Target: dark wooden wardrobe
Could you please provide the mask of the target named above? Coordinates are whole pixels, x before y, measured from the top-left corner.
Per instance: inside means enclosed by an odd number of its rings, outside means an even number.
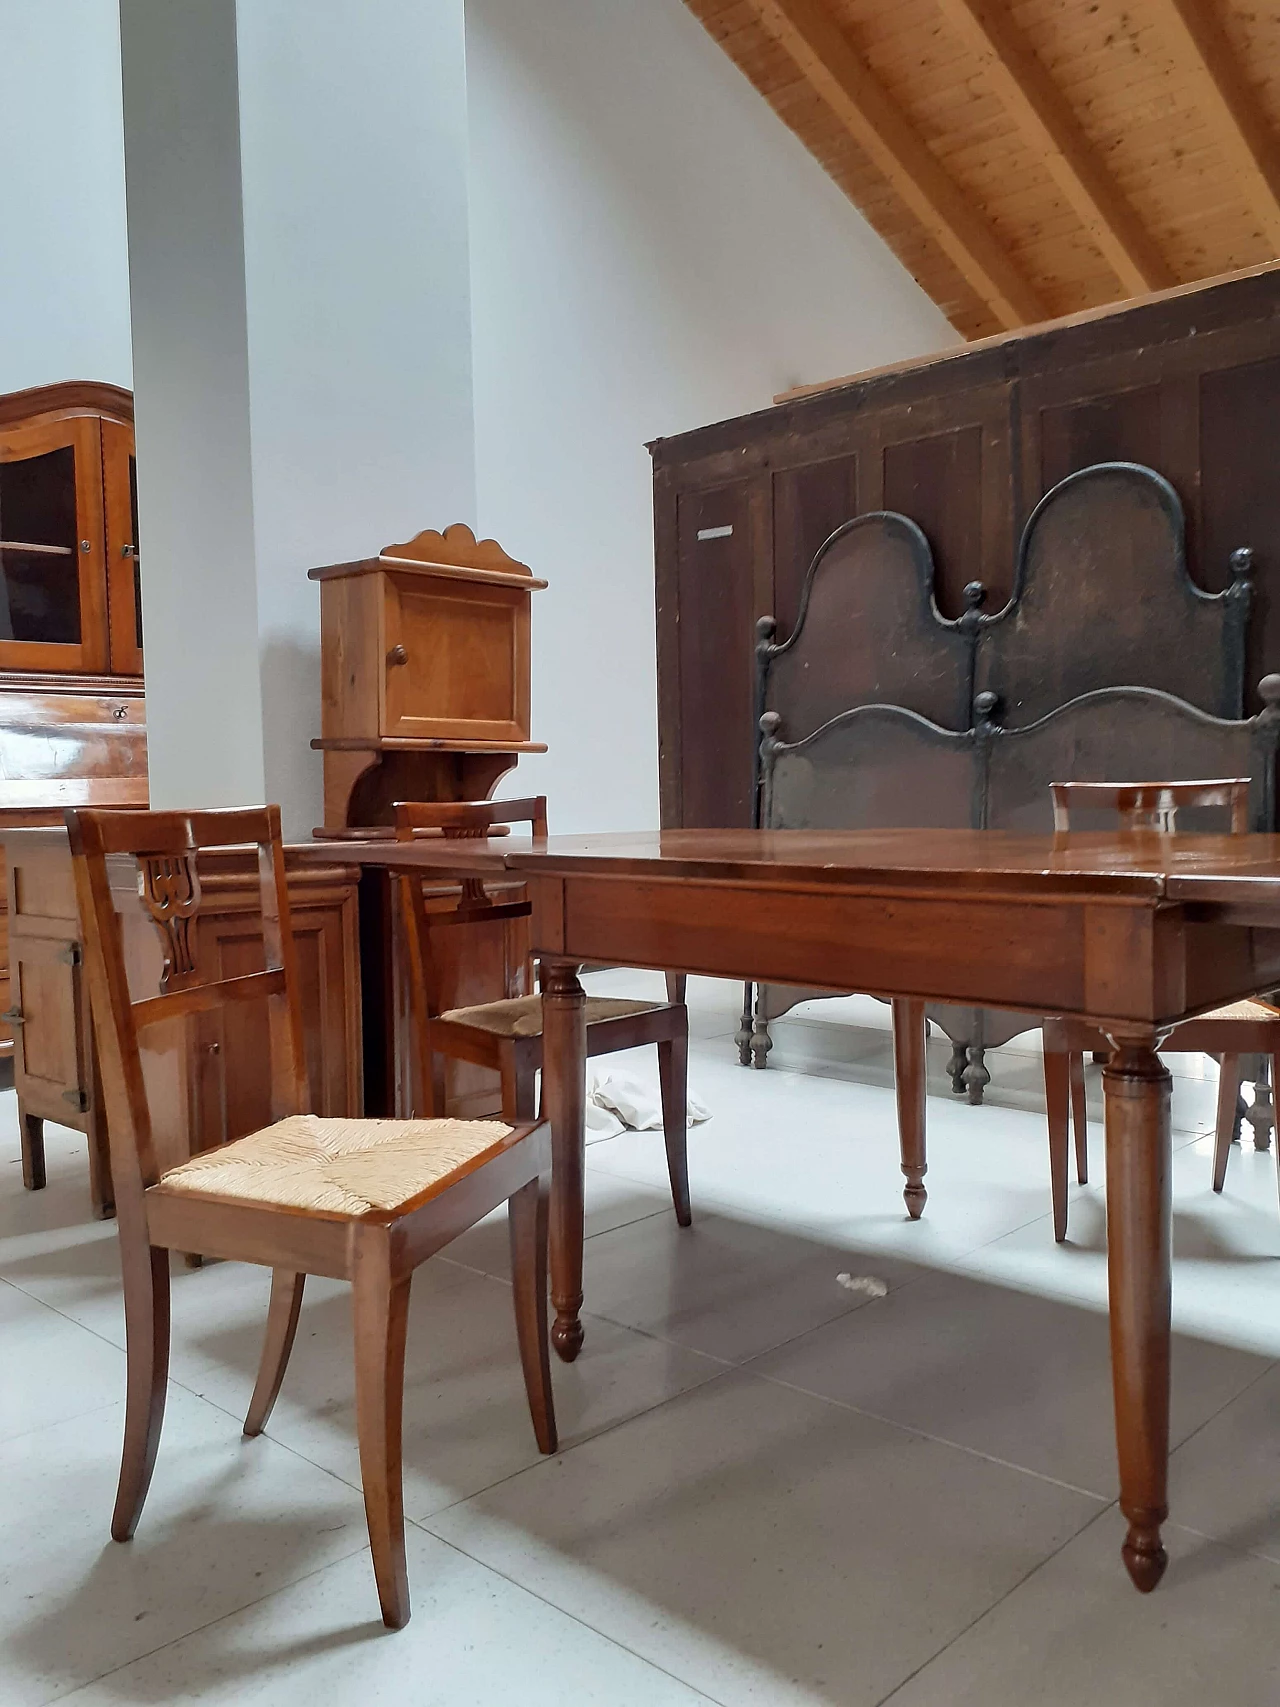
[[[1195,582],[1211,592],[1229,584],[1231,550],[1246,544],[1254,551],[1256,599],[1245,675],[1250,687],[1280,662],[1280,540],[1280,267],[1272,267],[956,349],[653,444],[661,796],[663,824],[715,827],[751,823],[756,620],[772,614],[782,639],[792,630],[806,568],[826,536],[854,515],[887,508],[919,523],[933,551],[938,609],[948,618],[962,614],[966,582],[982,581],[991,614],[1010,596],[1018,535],[1037,500],[1068,473],[1105,460],[1131,461],[1152,467],[1173,483],[1186,513],[1188,565]]]

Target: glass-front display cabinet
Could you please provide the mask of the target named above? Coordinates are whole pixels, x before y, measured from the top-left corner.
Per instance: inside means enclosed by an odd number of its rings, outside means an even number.
[[[17,828],[61,825],[67,805],[146,806],[148,795],[132,394],[108,384],[75,381],[0,396],[0,855],[6,833]],[[11,1057],[20,1094],[25,1083],[22,1051],[14,1048],[12,1024],[25,1025],[22,1001],[35,1002],[40,991],[9,986],[8,898],[0,884],[0,1084],[5,1083]],[[60,971],[59,1002],[71,1003],[73,970]]]
[[[5,672],[138,677],[142,674],[141,606],[131,394],[111,386],[72,383],[0,397],[0,676]]]

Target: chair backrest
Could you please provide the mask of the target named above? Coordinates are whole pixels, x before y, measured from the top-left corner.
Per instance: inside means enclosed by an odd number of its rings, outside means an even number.
[[[141,1207],[141,1194],[159,1175],[139,1041],[152,1027],[247,1001],[268,1000],[273,1115],[276,1119],[307,1111],[308,1098],[295,952],[284,869],[279,807],[189,812],[69,810],[67,818],[94,1028],[99,1057],[118,1210],[126,1218]],[[200,875],[199,850],[251,848],[257,849],[265,970],[231,978],[207,979],[199,952]],[[138,901],[159,932],[163,958],[157,994],[131,995],[124,931],[115,898],[119,891],[117,864],[130,856],[136,864]]]
[[[1248,829],[1250,778],[1232,778],[1183,781],[1160,781],[1124,783],[1074,782],[1051,784],[1055,831],[1070,830],[1072,809],[1115,811],[1122,830],[1175,832],[1179,811],[1221,807],[1229,812],[1230,834],[1244,834]]]
[[[490,926],[530,917],[533,909],[527,898],[498,902],[486,892],[482,878],[464,877],[455,907],[428,906],[421,874],[399,874],[398,881],[405,938],[415,1075],[424,1100],[421,1107],[434,1116],[444,1114],[430,1033],[432,1022],[440,1016],[445,979],[444,952],[437,950],[436,932],[460,926]],[[488,802],[395,802],[395,839],[408,842],[423,834],[441,834],[450,839],[485,839],[495,828],[529,822],[536,837],[547,836],[546,798],[540,797],[519,800]],[[507,964],[504,995],[510,997],[533,993],[532,957],[525,953],[516,965]],[[505,965],[507,949],[505,939],[502,950]]]

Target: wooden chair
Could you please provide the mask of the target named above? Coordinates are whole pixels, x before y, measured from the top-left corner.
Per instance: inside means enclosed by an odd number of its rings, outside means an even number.
[[[261,1433],[278,1393],[295,1335],[306,1273],[348,1278],[353,1286],[357,1433],[373,1563],[384,1623],[399,1629],[410,1614],[403,1527],[401,1433],[406,1325],[412,1271],[502,1201],[508,1200],[517,1336],[538,1447],[549,1453],[556,1447],[546,1321],[547,1128],[490,1121],[375,1121],[319,1118],[308,1114],[300,1009],[277,807],[195,813],[70,811],[67,815],[113,1166],[127,1331],[127,1400],[123,1457],[111,1532],[118,1542],[132,1537],[148,1490],[164,1416],[169,1348],[169,1252],[174,1250],[262,1264],[272,1268],[271,1298],[261,1363],[243,1432]],[[153,1127],[139,1041],[152,1027],[245,1001],[266,1001],[275,1125],[164,1170],[156,1160],[166,1134]],[[200,903],[199,849],[255,846],[260,883],[265,970],[215,981],[203,978],[198,939]],[[132,995],[117,905],[123,855],[136,860],[137,893],[160,933],[164,961],[157,994]]]
[[[509,973],[506,998],[476,1006],[439,1012],[433,934],[443,929],[529,917],[532,905],[526,900],[498,902],[487,894],[481,879],[465,879],[458,907],[445,913],[427,910],[421,881],[402,876],[399,880],[408,949],[410,997],[418,1081],[426,1114],[444,1111],[443,1058],[460,1059],[500,1072],[503,1116],[513,1122],[535,1119],[535,1080],[542,1063],[542,997],[534,991],[534,969],[529,958]],[[687,1166],[687,1082],[688,1018],[683,999],[661,1003],[588,996],[586,1003],[587,1054],[590,1058],[653,1043],[657,1048],[667,1165],[677,1220],[684,1227],[691,1221]],[[508,801],[461,803],[396,802],[394,809],[397,840],[433,833],[456,839],[480,839],[526,822],[539,840],[547,836],[546,799],[540,797]]]
[[[1180,810],[1216,808],[1228,812],[1231,834],[1247,832],[1249,779],[1234,778],[1201,781],[1132,783],[1052,783],[1055,832],[1070,830],[1073,809],[1113,811],[1124,830],[1174,833]],[[1212,1184],[1215,1191],[1222,1191],[1232,1142],[1237,1127],[1242,1055],[1256,1053],[1271,1059],[1273,1084],[1280,1059],[1280,1009],[1259,1000],[1246,999],[1179,1025],[1161,1047],[1163,1052],[1203,1052],[1219,1057],[1220,1071]],[[1084,1053],[1107,1056],[1111,1045],[1099,1031],[1071,1019],[1057,1018],[1044,1020],[1044,1072],[1048,1121],[1055,1239],[1064,1241],[1067,1229],[1068,1123],[1073,1124],[1078,1181],[1087,1184],[1087,1137],[1084,1072]]]

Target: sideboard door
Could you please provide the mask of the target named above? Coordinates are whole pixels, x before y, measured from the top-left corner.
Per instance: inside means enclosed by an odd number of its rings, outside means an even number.
[[[110,671],[118,675],[141,675],[143,671],[143,647],[136,466],[133,428],[129,424],[105,419],[101,423]]]
[[[13,1020],[15,1088],[22,1114],[86,1131],[95,1109],[95,1067],[70,853],[63,831],[29,831],[9,839],[6,888],[9,902],[9,1009]]]
[[[85,416],[0,429],[0,670],[83,672],[105,671],[108,661],[101,433],[98,419]]]

